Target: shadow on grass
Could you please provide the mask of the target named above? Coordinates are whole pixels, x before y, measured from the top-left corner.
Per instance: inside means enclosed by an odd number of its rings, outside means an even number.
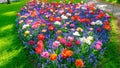
[[[17,36],[17,30],[14,24],[11,28],[3,30],[4,31],[0,31],[0,39],[1,43],[0,48],[0,68],[9,68],[7,67],[12,68],[30,68],[31,67],[32,68],[32,66],[29,62],[24,51],[22,42],[21,42]],[[7,22],[7,25],[11,24],[10,25],[13,23],[10,24],[9,22],[9,24]],[[5,27],[4,25],[3,27]]]
[[[13,3],[9,5],[4,4],[0,4],[0,68],[33,68],[33,67],[30,63],[30,62],[27,57],[24,51],[24,50],[23,46],[22,41],[19,40],[16,27],[15,25],[16,25],[15,19],[16,21],[16,13],[19,11],[20,7],[21,7],[26,3],[22,1],[26,1],[24,0],[21,1],[23,2]]]

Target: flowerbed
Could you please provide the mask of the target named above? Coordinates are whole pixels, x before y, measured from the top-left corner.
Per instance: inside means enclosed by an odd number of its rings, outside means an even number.
[[[53,68],[67,68],[84,67],[88,67],[97,66],[98,62],[103,55],[106,48],[105,44],[108,42],[111,28],[110,25],[110,17],[108,14],[101,10],[95,7],[94,8],[94,4],[83,4],[79,3],[75,4],[71,4],[51,3],[48,4],[42,3],[37,4],[30,2],[23,6],[23,7],[17,15],[17,26],[20,39],[22,40],[25,46],[26,51],[29,52],[29,55],[34,62],[38,67],[46,68],[50,67],[49,68],[55,67]]]

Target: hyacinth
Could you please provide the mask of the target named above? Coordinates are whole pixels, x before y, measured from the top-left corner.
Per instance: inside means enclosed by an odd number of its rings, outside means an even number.
[[[38,65],[43,68],[47,68],[48,67],[53,68],[51,67],[58,68],[70,68],[81,67],[88,68],[89,66],[93,67],[97,66],[98,62],[98,61],[104,53],[105,48],[106,50],[106,45],[104,45],[108,42],[111,28],[110,23],[110,18],[107,13],[95,7],[94,4],[84,4],[80,3],[74,4],[50,3],[41,3],[37,4],[33,2],[28,2],[27,4],[23,6],[20,11],[17,15],[17,26],[20,39],[22,40],[24,44],[27,51],[28,51],[29,55],[32,59],[30,60],[34,60],[36,66]]]

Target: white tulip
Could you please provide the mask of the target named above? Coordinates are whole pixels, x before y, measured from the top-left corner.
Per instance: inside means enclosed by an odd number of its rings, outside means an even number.
[[[93,39],[93,37],[92,36],[88,36],[87,39],[88,40],[92,41]]]
[[[56,20],[54,24],[57,25],[61,25],[61,22],[57,21]]]
[[[79,32],[77,31],[72,34],[75,36],[80,36]]]
[[[102,25],[103,24],[102,21],[98,20],[96,22],[97,25]]]
[[[69,13],[66,13],[66,15],[71,16],[73,14]]]
[[[24,29],[30,26],[29,24],[24,24],[22,28],[23,29]]]
[[[64,19],[68,19],[68,17],[64,15],[62,15],[61,18]]]

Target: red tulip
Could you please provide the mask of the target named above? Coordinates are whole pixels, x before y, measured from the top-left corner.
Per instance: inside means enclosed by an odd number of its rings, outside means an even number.
[[[48,30],[54,30],[54,25],[53,27],[52,25],[48,27]]]
[[[54,17],[50,17],[49,20],[51,22],[53,22],[54,21]]]
[[[30,45],[34,45],[36,43],[32,40],[30,40],[29,43]]]
[[[96,13],[92,11],[89,13],[94,14]]]
[[[36,54],[41,54],[43,49],[44,48],[37,47],[35,48]]]
[[[42,40],[40,40],[37,42],[37,46],[43,48],[44,46],[44,44]]]
[[[57,21],[61,21],[61,19],[62,18],[58,17],[54,19]]]
[[[67,10],[71,13],[74,11],[71,9]]]
[[[38,36],[38,40],[42,40],[42,42],[45,38],[44,34],[39,34]]]
[[[69,47],[73,46],[72,45],[72,42],[70,40],[68,43],[67,41],[65,45]]]
[[[80,17],[76,15],[74,17],[75,19],[79,19]]]

